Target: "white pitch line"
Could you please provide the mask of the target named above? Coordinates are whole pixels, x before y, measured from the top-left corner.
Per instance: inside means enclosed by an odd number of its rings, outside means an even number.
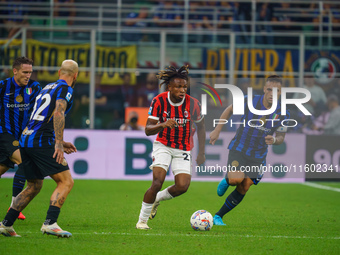
[[[81,233],[72,233],[72,235],[107,235],[130,236],[158,236],[162,237],[175,236],[198,237],[210,237],[214,238],[219,237],[223,238],[227,237],[246,238],[256,238],[279,239],[317,239],[336,240],[340,240],[340,236],[330,237],[308,236],[288,236],[284,235],[272,236],[250,235],[244,235],[222,234],[215,234],[207,235],[202,232],[202,234],[191,234],[187,233],[187,234],[178,233],[168,234],[170,233],[165,234],[161,233],[152,233],[148,232],[151,230],[145,230],[141,233],[135,233],[113,232],[95,232],[91,233],[87,232]],[[18,232],[18,234],[33,234],[33,232],[32,232],[26,231],[28,232]]]
[[[336,192],[340,192],[340,188],[336,188],[323,185],[318,184],[314,183],[306,182],[301,184],[312,187],[321,189],[334,191]]]

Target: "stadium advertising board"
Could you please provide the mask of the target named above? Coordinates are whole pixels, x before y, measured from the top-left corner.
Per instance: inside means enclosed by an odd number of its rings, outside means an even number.
[[[155,136],[147,137],[144,132],[134,131],[111,131],[95,130],[91,131],[79,130],[65,130],[65,141],[73,142],[77,146],[78,152],[70,155],[66,155],[67,161],[71,169],[72,175],[75,179],[101,179],[124,180],[152,180],[152,173],[148,166],[152,163],[151,155],[153,143]],[[298,134],[288,134],[283,145],[270,147],[267,163],[267,166],[273,166],[265,173],[263,181],[278,182],[300,182],[304,181],[304,172],[293,171],[293,165],[301,165],[305,163],[305,136]],[[220,181],[225,174],[225,170],[222,166],[226,165],[228,152],[226,147],[234,135],[234,133],[228,132],[223,132],[218,141],[214,146],[206,143],[206,162],[204,168],[195,166],[196,153],[195,146],[192,152],[193,165],[192,170],[193,180],[200,181]],[[7,177],[13,176],[13,171],[9,171],[2,176]],[[170,170],[167,177],[168,180],[173,180],[173,176]]]
[[[340,168],[339,170],[340,162],[340,149],[339,144],[335,141],[340,138],[329,135],[318,136],[314,135],[308,135],[306,141],[306,165],[310,166],[309,169],[306,169],[306,180],[313,181],[311,180],[332,181],[340,181]]]

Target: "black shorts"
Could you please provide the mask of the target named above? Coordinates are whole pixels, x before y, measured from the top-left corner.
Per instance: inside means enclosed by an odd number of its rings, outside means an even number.
[[[6,133],[1,133],[0,136],[0,164],[2,164],[10,168],[14,168],[14,164],[10,159],[10,158],[14,152],[18,149],[19,149],[19,143],[12,134]]]
[[[241,152],[235,150],[231,150],[229,151],[228,160],[228,169],[230,169],[230,171],[235,171],[235,170],[244,172],[246,176],[248,176],[253,182],[256,186],[259,183],[263,176],[263,167],[261,167],[266,165],[266,158],[257,158],[249,156]]]
[[[55,151],[54,147],[48,147],[30,148],[24,147],[26,148],[20,148],[21,158],[22,158],[22,162],[21,166],[23,167],[25,174],[26,180],[39,179],[44,179],[44,177],[59,173],[70,169],[65,158],[62,164],[58,164],[53,156]]]

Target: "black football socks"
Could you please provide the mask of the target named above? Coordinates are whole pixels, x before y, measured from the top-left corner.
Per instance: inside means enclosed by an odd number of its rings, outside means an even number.
[[[47,213],[46,219],[44,223],[44,225],[51,225],[55,223],[55,221],[56,223],[60,212],[60,208],[55,206],[50,205]]]
[[[3,221],[2,220],[3,225],[9,227],[7,226],[11,226],[13,225],[15,221],[18,217],[20,213],[20,211],[16,211],[15,209],[11,208],[10,208],[5,217]]]
[[[225,202],[218,212],[215,214],[217,215],[221,217],[221,218],[227,213],[233,209],[241,202],[245,195],[240,194],[236,189],[227,197]]]

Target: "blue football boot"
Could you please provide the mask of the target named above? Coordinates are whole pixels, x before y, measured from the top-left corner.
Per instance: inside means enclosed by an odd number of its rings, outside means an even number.
[[[223,221],[221,217],[217,215],[214,215],[213,220],[214,225],[225,226],[226,225]]]
[[[229,185],[226,180],[225,178],[218,184],[217,191],[218,196],[223,196],[227,190],[229,186]]]

